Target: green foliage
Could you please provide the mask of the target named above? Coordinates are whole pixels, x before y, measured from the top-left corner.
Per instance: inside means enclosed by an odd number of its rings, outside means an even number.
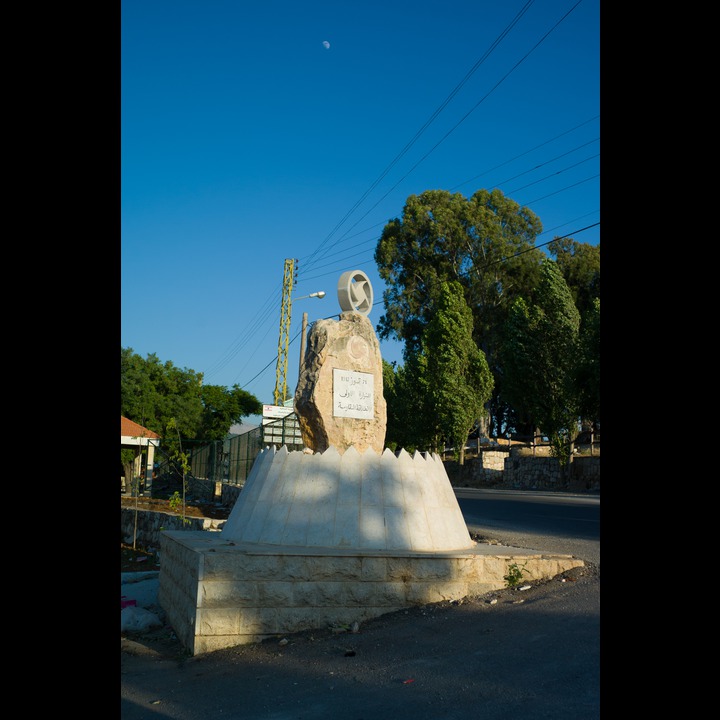
[[[549,253],[554,257],[571,293],[574,302],[581,316],[591,309],[595,300],[600,298],[600,244],[594,246],[578,243],[570,238],[555,238],[548,246]]]
[[[171,461],[179,467],[181,472],[182,486],[182,496],[180,497],[177,491],[172,496],[176,497],[175,506],[181,502],[183,523],[186,523],[185,512],[185,506],[187,488],[186,477],[190,470],[189,455],[183,451],[182,444],[176,420],[172,417],[168,422],[168,431],[177,433],[178,438],[176,447],[173,445],[170,454]]]
[[[600,421],[600,299],[596,298],[582,317],[580,331],[578,349],[578,358],[575,370],[575,384],[578,389],[579,412],[582,418],[591,421]]]
[[[600,421],[600,245],[594,246],[578,243],[570,238],[555,238],[548,246],[548,250],[556,259],[559,268],[569,288],[575,304],[580,314],[581,322],[575,378],[575,384],[577,389],[580,415],[589,424]]]
[[[375,258],[379,273],[386,285],[383,297],[385,311],[377,328],[380,338],[395,338],[404,343],[404,360],[425,356],[423,333],[438,309],[443,282],[458,281],[462,286],[465,300],[473,315],[473,340],[483,352],[494,379],[493,393],[489,403],[489,430],[495,433],[512,428],[528,434],[534,429],[526,407],[515,407],[515,401],[523,399],[506,382],[504,360],[500,357],[506,326],[519,320],[510,316],[516,304],[521,298],[529,309],[537,306],[545,254],[533,245],[543,228],[538,217],[499,191],[480,189],[470,197],[441,190],[431,190],[407,197],[402,216],[387,223],[376,247]],[[579,243],[571,238],[556,237],[548,246],[548,251],[555,260],[585,327],[585,318],[600,295],[600,247]],[[583,378],[576,381],[588,390],[580,403],[599,418],[599,325],[596,342],[589,344],[598,351],[587,352]],[[534,360],[535,347],[525,349],[528,360]]]
[[[135,458],[137,457],[137,450],[130,448],[121,448],[121,464],[123,468],[123,472],[126,479],[133,478]]]
[[[528,573],[525,567],[527,562],[521,566],[516,563],[513,563],[508,566],[508,572],[503,578],[506,582],[508,587],[515,587],[522,582],[523,573]]]
[[[168,434],[167,428],[169,420],[174,417],[183,437],[195,438],[200,429],[203,408],[201,398],[202,376],[191,370],[182,370],[174,366],[171,362],[161,363],[155,354],[149,354],[145,360],[132,352],[132,348],[121,348],[121,414],[142,424],[149,429],[164,437]]]
[[[131,348],[121,348],[121,415],[140,423],[163,437],[163,446],[174,445],[173,435],[201,443],[224,439],[232,424],[239,422],[246,416],[262,413],[262,403],[255,397],[235,385],[230,389],[221,386],[203,385],[203,375],[194,371],[175,367],[172,362],[161,363],[155,354],[149,354],[145,360],[133,352]]]
[[[571,452],[571,433],[565,430],[551,433],[549,438],[550,442],[550,446],[551,456],[557,458],[561,466],[565,466],[569,463]]]
[[[538,216],[496,190],[481,189],[468,198],[459,193],[435,190],[408,197],[401,217],[390,221],[385,227],[375,251],[379,274],[387,286],[383,294],[385,312],[378,325],[379,338],[393,337],[405,343],[405,358],[422,352],[422,337],[424,330],[436,312],[443,282],[457,281],[462,285],[466,303],[473,314],[473,338],[477,347],[483,351],[494,378],[494,389],[489,403],[490,419],[498,428],[503,421],[512,419],[512,410],[504,399],[502,391],[502,368],[497,358],[500,333],[513,302],[519,297],[531,298],[539,281],[541,261],[546,255],[533,245],[543,229]]]
[[[138,475],[135,474],[136,459],[142,454],[147,453],[146,449],[139,448],[121,448],[121,463],[126,485],[126,492],[128,489],[131,495],[137,497],[140,493],[141,484],[143,479]]]
[[[383,359],[382,361],[383,383],[383,393],[386,403],[386,425],[385,446],[389,448],[394,452],[396,448],[402,446],[403,424],[402,412],[400,407],[402,398],[399,394],[399,390],[396,373],[395,366]]]
[[[175,491],[168,499],[168,504],[170,508],[173,512],[177,512],[181,509],[183,504],[182,497],[179,491]]]
[[[191,521],[185,517],[185,503],[184,492],[182,496],[177,490],[168,498],[168,503],[171,511],[182,514],[182,520],[183,524],[191,524]]]
[[[464,458],[464,447],[470,432],[486,413],[485,405],[491,397],[494,382],[484,354],[476,345],[472,337],[473,321],[472,314],[465,301],[461,284],[457,281],[443,282],[436,315],[429,322],[423,337],[423,344],[427,356],[428,388],[431,414],[436,418],[438,429],[444,438],[454,446],[456,457],[462,465]]]
[[[401,218],[392,219],[385,227],[374,254],[380,276],[386,284],[384,295],[385,314],[380,319],[377,332],[381,338],[394,337],[403,341],[409,354],[419,352],[423,332],[436,310],[444,282],[455,281],[461,282],[468,306],[472,309],[476,344],[487,353],[492,351],[494,330],[499,326],[512,301],[520,294],[525,294],[536,285],[540,259],[545,255],[532,247],[543,227],[536,215],[496,190],[479,190],[470,198],[443,190],[432,190],[408,197]]]
[[[231,390],[215,385],[208,385],[202,387],[201,396],[203,407],[200,430],[197,439],[205,443],[217,440],[223,440],[227,434],[231,425],[240,421],[245,416],[256,414],[261,415],[263,409],[262,405],[256,397],[234,385]]]
[[[418,353],[407,357],[405,365],[397,368],[383,360],[383,375],[384,395],[387,405],[387,423],[385,445],[393,448],[402,447],[408,452],[413,452],[417,449],[424,450],[435,450],[436,427],[428,405],[428,383],[426,373],[426,357]]]
[[[461,463],[469,433],[486,413],[485,406],[492,394],[493,379],[484,354],[476,345],[472,336],[472,314],[465,302],[462,286],[457,281],[442,283],[437,312],[428,324],[417,349],[405,352],[405,364],[398,368],[383,362],[384,394],[387,404],[388,419],[385,444],[389,447],[401,447],[410,452],[419,449],[437,452],[445,441],[453,443]]]
[[[579,411],[578,393],[575,381],[578,356],[579,316],[566,283],[555,262],[548,259],[542,265],[542,279],[535,296],[537,301],[531,306],[520,297],[514,304],[506,325],[500,354],[503,370],[503,391],[508,400],[534,427],[538,426],[551,438],[551,446],[561,462],[569,456],[562,451],[564,434],[571,432],[576,427]]]

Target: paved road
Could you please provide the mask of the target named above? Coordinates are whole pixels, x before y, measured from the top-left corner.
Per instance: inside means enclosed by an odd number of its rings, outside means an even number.
[[[172,642],[158,655],[141,641],[127,645],[121,655],[121,716],[123,720],[466,720],[475,716],[487,720],[600,720],[600,614],[599,541],[538,534],[524,526],[518,531],[469,523],[504,543],[555,552],[577,541],[589,566],[569,572],[566,577],[537,584],[526,591],[506,589],[457,603],[442,603],[386,615],[363,625],[358,633],[307,632],[290,635],[286,644],[272,641],[188,658],[175,656]]]
[[[600,494],[587,494],[460,488],[455,491],[464,517],[470,530],[484,536],[497,537],[505,544],[554,552],[569,553],[599,566],[600,561]]]

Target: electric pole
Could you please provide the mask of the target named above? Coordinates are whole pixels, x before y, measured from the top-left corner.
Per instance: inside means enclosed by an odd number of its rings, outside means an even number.
[[[284,264],[283,286],[277,362],[276,371],[276,382],[274,392],[274,405],[283,406],[287,398],[287,372],[290,328],[291,324],[292,302],[292,293],[296,270],[295,265],[298,259],[285,259]]]

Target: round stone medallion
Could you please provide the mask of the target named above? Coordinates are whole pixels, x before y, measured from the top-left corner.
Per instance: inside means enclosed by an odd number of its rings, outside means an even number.
[[[369,348],[367,343],[364,338],[357,336],[350,337],[348,344],[348,352],[354,359],[361,360],[369,356]]]

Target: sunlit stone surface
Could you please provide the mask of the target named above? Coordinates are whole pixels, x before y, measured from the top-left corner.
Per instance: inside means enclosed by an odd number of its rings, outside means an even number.
[[[333,446],[323,453],[310,454],[289,450],[284,446],[279,450],[270,447],[261,453],[221,533],[222,538],[239,543],[374,550],[443,551],[471,548],[473,544],[442,461],[437,455],[425,456],[417,452],[412,456],[402,449],[397,457],[387,448],[380,456],[370,448],[361,454],[352,446],[341,456]]]
[[[383,453],[386,430],[387,410],[383,390],[382,361],[379,344],[371,322],[364,315],[354,312],[342,312],[339,321],[328,319],[315,322],[309,334],[305,356],[294,398],[294,405],[298,418],[304,445],[314,452],[324,452],[333,446],[341,455],[351,446],[362,453],[370,447],[378,453]],[[373,383],[372,391],[365,397],[360,397],[361,387],[350,401],[359,400],[368,404],[369,412],[366,417],[344,417],[339,407],[335,375],[336,371],[372,377]]]

